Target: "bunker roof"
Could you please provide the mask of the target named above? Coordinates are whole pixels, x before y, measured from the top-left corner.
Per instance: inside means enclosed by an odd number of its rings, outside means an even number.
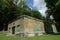
[[[8,24],[18,20],[21,18],[25,19],[23,18],[25,17],[38,21],[43,22],[43,21],[34,17],[33,17],[26,15],[22,15],[13,20],[8,23]]]

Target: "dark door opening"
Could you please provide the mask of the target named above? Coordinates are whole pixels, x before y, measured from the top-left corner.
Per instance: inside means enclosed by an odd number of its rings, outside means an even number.
[[[12,34],[15,34],[15,27],[12,27]]]

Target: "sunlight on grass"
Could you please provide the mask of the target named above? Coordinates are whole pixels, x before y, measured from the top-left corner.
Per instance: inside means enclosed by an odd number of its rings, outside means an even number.
[[[60,35],[53,34],[55,35],[51,34],[46,34],[39,36],[30,37],[26,37],[22,38],[17,36],[6,36],[6,34],[2,33],[0,33],[0,40],[22,40],[20,39],[25,40],[60,40]]]

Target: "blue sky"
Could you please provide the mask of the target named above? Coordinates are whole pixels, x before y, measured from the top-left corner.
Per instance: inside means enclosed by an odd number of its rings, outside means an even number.
[[[44,0],[25,0],[26,4],[32,9],[37,10],[40,12],[42,12],[40,13],[44,16],[46,16],[45,12],[47,8],[46,7],[46,2],[45,4]]]
[[[28,6],[32,9],[37,10],[44,16],[46,16],[45,11],[47,10],[46,6],[46,2],[45,4],[44,0],[24,0]],[[19,0],[17,4],[19,4],[20,0]]]

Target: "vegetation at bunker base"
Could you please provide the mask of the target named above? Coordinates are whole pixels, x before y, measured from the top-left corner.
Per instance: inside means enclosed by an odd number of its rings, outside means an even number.
[[[0,40],[19,40],[23,39],[24,40],[60,40],[60,34],[45,34],[40,36],[28,37],[22,37],[24,38],[17,36],[7,36],[6,34],[2,33],[0,33]]]
[[[8,36],[5,34],[4,33],[0,33],[0,40],[20,40],[20,37],[12,36]]]

